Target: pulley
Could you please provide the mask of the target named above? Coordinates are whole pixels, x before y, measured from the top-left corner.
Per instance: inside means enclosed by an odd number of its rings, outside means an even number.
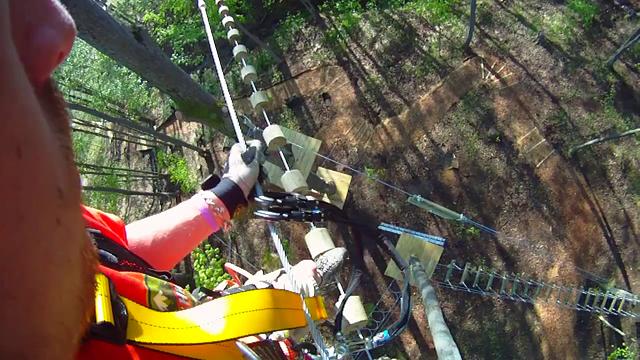
[[[352,295],[347,298],[342,315],[343,317],[341,330],[343,334],[346,334],[356,330],[361,329],[368,323],[368,317],[360,296],[356,295]]]
[[[283,187],[286,192],[303,194],[307,192],[309,188],[303,175],[301,171],[296,169],[286,171],[281,178],[281,182]]]
[[[221,7],[220,5],[218,12],[220,16],[227,16],[229,13],[229,8],[227,6],[223,5]]]
[[[264,91],[258,91],[253,93],[250,97],[250,101],[253,108],[257,111],[262,111],[262,110],[267,103],[268,105],[269,99],[267,95]]]
[[[221,22],[224,28],[228,30],[234,27],[235,25],[235,21],[233,17],[229,16],[224,16]]]
[[[237,44],[233,49],[233,55],[235,60],[241,62],[241,61],[246,59],[248,55],[248,52],[247,47],[241,44]]]
[[[227,37],[228,39],[232,44],[240,40],[241,35],[238,29],[232,28],[234,29],[230,29],[227,33]]]
[[[269,151],[274,151],[278,149],[287,144],[287,140],[280,126],[275,124],[272,124],[263,129],[263,137]]]
[[[251,65],[246,65],[241,68],[241,77],[244,83],[247,84],[257,81],[257,74],[255,68]]]
[[[333,242],[330,234],[327,228],[317,227],[310,230],[305,236],[305,242],[309,250],[312,259],[316,259],[316,257],[329,250],[335,248],[335,244]]]

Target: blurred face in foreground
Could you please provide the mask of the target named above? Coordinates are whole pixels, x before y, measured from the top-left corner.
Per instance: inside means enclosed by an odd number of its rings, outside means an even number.
[[[70,52],[76,33],[74,22],[57,0],[0,0],[0,139],[0,271],[0,358],[73,358],[77,347],[86,328],[93,302],[93,280],[96,258],[85,232],[80,210],[80,181],[73,160],[69,123],[64,101],[57,91],[51,79],[51,74]]]

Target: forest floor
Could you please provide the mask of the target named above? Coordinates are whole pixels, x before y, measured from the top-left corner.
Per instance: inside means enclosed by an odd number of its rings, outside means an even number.
[[[640,237],[640,153],[634,137],[585,149],[572,156],[569,148],[604,133],[638,127],[640,120],[640,77],[636,58],[626,58],[610,72],[601,66],[635,24],[625,19],[621,10],[604,4],[599,21],[586,31],[558,27],[567,8],[554,2],[523,1],[519,2],[481,2],[472,53],[459,50],[465,31],[464,20],[434,27],[413,14],[383,11],[365,17],[356,31],[328,45],[321,35],[333,26],[328,16],[301,30],[280,66],[285,80],[268,88],[274,101],[268,111],[277,115],[292,110],[296,118],[274,117],[324,142],[320,152],[352,167],[369,169],[388,182],[456,210],[500,232],[496,238],[435,217],[406,202],[406,196],[367,179],[354,175],[345,209],[352,217],[373,223],[386,222],[437,235],[448,240],[441,262],[470,263],[568,286],[607,287],[637,291],[640,287],[639,263]],[[465,359],[573,359],[602,358],[620,341],[594,316],[544,304],[528,305],[439,288],[438,293],[447,322]],[[241,218],[239,229],[227,236],[237,246],[228,256],[252,268],[276,266],[263,222]],[[402,358],[427,359],[436,358],[419,296],[414,292],[414,308],[410,325],[394,348],[379,352]],[[366,272],[360,291],[369,308],[381,298],[387,308],[393,299],[386,291],[389,280],[383,274],[387,261],[372,242],[364,239]],[[287,224],[282,228],[292,259],[307,258],[303,224]],[[331,225],[336,242],[369,236]],[[621,328],[635,340],[635,323],[623,319]],[[319,159],[316,165],[347,172]],[[213,142],[217,155],[222,151],[221,142]],[[248,112],[241,100],[238,107]]]

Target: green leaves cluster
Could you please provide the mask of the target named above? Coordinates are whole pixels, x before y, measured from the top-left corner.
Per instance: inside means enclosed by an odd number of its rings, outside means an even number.
[[[303,15],[299,13],[287,15],[275,30],[272,38],[279,50],[284,53],[289,50],[289,49],[295,41],[297,36],[305,25],[306,21]]]
[[[366,176],[371,180],[376,179],[380,179],[384,177],[385,175],[385,169],[383,168],[378,168],[365,166],[364,168]]]
[[[225,261],[220,253],[220,249],[212,246],[208,243],[205,243],[203,247],[196,248],[191,254],[194,272],[194,278],[196,286],[204,287],[208,289],[212,289],[221,282],[231,278],[228,274],[224,272],[224,265]]]
[[[607,358],[609,360],[629,360],[636,359],[636,352],[632,349],[631,349],[626,345],[622,344],[624,345],[621,347],[616,348]]]
[[[164,50],[170,54],[173,61],[182,66],[192,67],[201,64],[207,52],[207,47],[205,46],[206,38],[198,6],[196,0],[120,0],[115,2],[116,8],[130,18],[134,18],[149,30],[151,34]],[[235,21],[241,23],[252,19],[251,5],[248,1],[234,0],[226,0],[225,5],[229,7]],[[212,3],[207,3],[207,14],[215,37],[222,38],[226,36],[226,32],[221,25],[216,6]]]
[[[569,0],[567,4],[568,8],[574,12],[579,18],[582,24],[585,28],[589,28],[593,23],[597,16],[599,10],[597,5],[593,1],[589,0]]]
[[[359,1],[353,0],[338,0],[336,1],[325,2],[320,8],[322,12],[330,14],[336,21],[339,28],[347,33],[351,33],[357,26],[361,19],[361,17],[365,10]]]
[[[86,191],[88,192],[83,192],[83,203],[89,206],[94,207],[107,212],[116,214],[121,212],[120,209],[125,196],[115,193]],[[111,175],[91,176],[91,186],[101,186],[115,188],[127,188],[126,184],[123,183],[122,178],[121,178],[112,174]]]
[[[195,175],[189,167],[184,157],[174,153],[169,153],[161,151],[158,151],[157,155],[159,168],[166,170],[170,177],[171,181],[179,185],[182,191],[186,193],[194,192],[198,186],[198,181]]]
[[[320,10],[324,13],[329,15],[334,21],[334,27],[329,30],[325,33],[325,39],[330,44],[335,45],[340,43],[340,38],[346,35],[353,35],[358,27],[365,9],[357,0],[338,0],[336,1],[329,1],[324,3],[320,6]]]
[[[449,21],[454,18],[454,6],[457,2],[454,0],[416,0],[418,1],[413,1],[408,4],[409,9],[413,10],[420,15],[423,16],[433,24],[441,24]]]

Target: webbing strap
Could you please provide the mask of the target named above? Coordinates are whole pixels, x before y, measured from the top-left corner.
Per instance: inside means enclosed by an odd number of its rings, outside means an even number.
[[[227,359],[242,358],[235,344],[235,339],[257,334],[303,327],[307,325],[300,295],[289,291],[276,289],[259,289],[233,294],[218,298],[192,308],[173,312],[161,312],[145,307],[125,298],[121,298],[126,306],[128,312],[127,341],[134,344],[174,354],[196,358],[222,358]],[[328,318],[322,297],[313,297],[304,299],[313,320],[322,320]],[[95,296],[100,298],[105,296],[103,288],[97,287]]]

